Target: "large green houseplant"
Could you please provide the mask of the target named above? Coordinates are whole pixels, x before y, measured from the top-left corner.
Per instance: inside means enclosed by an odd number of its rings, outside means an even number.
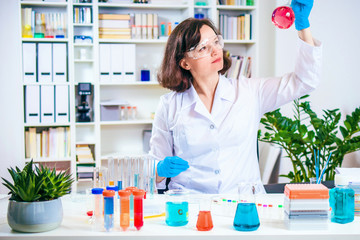
[[[24,232],[41,232],[51,230],[59,226],[62,220],[62,205],[60,197],[70,193],[71,185],[74,181],[71,176],[72,175],[65,172],[56,173],[55,168],[52,171],[50,168],[42,166],[38,167],[33,164],[31,160],[21,171],[17,166],[15,169],[9,168],[8,170],[12,178],[13,183],[3,178],[4,184],[10,191],[10,195],[7,218],[10,226],[13,230]]]
[[[265,114],[261,121],[266,130],[263,134],[259,129],[259,140],[265,142],[272,143],[281,146],[285,151],[293,166],[293,170],[286,175],[280,175],[288,178],[293,182],[308,182],[310,178],[315,177],[317,166],[321,172],[324,168],[324,177],[320,180],[334,180],[335,168],[341,166],[343,159],[346,154],[360,150],[360,137],[358,134],[360,131],[360,107],[355,109],[349,116],[348,114],[343,122],[343,126],[339,126],[341,118],[341,114],[338,109],[330,110],[323,110],[323,117],[318,117],[316,113],[311,109],[310,102],[303,99],[309,96],[306,96],[294,101],[293,106],[294,113],[293,118],[285,117],[280,111],[280,109]],[[319,164],[317,165],[315,159],[319,159]]]

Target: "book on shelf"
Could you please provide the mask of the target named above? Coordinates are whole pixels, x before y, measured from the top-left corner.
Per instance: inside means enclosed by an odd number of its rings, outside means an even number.
[[[254,6],[254,0],[217,0],[217,4],[219,5],[223,5],[238,6]]]
[[[30,127],[25,133],[25,152],[26,158],[55,158],[60,159],[70,157],[70,127],[61,127],[51,128],[37,132],[37,129]]]
[[[251,57],[245,56],[232,55],[230,58],[231,58],[232,62],[232,64],[229,70],[227,71],[226,76],[227,77],[233,79],[239,79],[240,76],[243,76],[248,78],[251,77]]]
[[[232,40],[251,40],[252,38],[251,34],[252,20],[251,14],[241,14],[237,16],[230,16],[226,14],[220,14],[219,17],[219,29],[225,39]]]

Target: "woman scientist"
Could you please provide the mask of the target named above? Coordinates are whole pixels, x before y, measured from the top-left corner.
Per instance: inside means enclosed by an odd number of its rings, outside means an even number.
[[[222,37],[210,21],[206,20],[188,19],[179,24],[172,32],[167,43],[161,68],[158,75],[158,80],[162,86],[173,91],[161,97],[155,116],[150,143],[150,155],[157,159],[157,188],[165,188],[165,178],[171,178],[169,189],[180,188],[189,190],[194,193],[237,193],[237,183],[246,181],[259,183],[263,192],[260,175],[257,154],[257,133],[260,120],[264,113],[274,110],[285,104],[314,90],[319,83],[321,60],[321,49],[320,44],[317,40],[313,39],[310,31],[308,18],[313,5],[313,0],[293,0],[292,5],[295,15],[295,26],[298,31],[300,46],[296,62],[295,71],[281,77],[265,78],[252,78],[228,79],[223,74],[230,68],[231,62],[224,54],[224,42]]]

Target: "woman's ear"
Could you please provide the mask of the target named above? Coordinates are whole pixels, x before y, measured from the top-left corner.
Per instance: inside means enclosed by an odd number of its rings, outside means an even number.
[[[179,66],[186,70],[190,70],[190,66],[188,62],[183,58],[184,59],[181,59],[179,64],[181,65]]]

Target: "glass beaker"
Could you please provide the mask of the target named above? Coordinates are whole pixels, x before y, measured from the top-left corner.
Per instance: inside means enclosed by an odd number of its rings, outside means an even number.
[[[209,231],[213,228],[213,224],[212,219],[210,205],[211,207],[211,199],[207,198],[202,198],[201,200],[200,198],[200,203],[199,205],[200,207],[197,222],[196,226],[199,231]]]
[[[189,209],[188,202],[188,196],[189,192],[185,190],[179,189],[175,189],[165,192],[166,198],[166,219],[165,221],[168,226],[183,226],[187,224],[189,215],[188,210]]]
[[[255,203],[255,196],[259,191],[258,187],[256,183],[239,183],[238,186],[238,190],[239,198],[233,225],[236,230],[241,231],[253,231],[258,229],[260,225],[257,209]]]
[[[331,221],[334,222],[339,223],[343,223],[341,224],[352,222],[354,219],[354,194],[355,194],[354,190],[350,188],[346,185],[339,185],[329,191],[330,198],[331,216]]]
[[[295,20],[295,15],[291,7],[290,6],[291,0],[289,0],[288,3],[282,6],[277,7],[273,12],[272,15],[272,21],[275,26],[281,29],[287,29],[290,27],[291,27]]]

